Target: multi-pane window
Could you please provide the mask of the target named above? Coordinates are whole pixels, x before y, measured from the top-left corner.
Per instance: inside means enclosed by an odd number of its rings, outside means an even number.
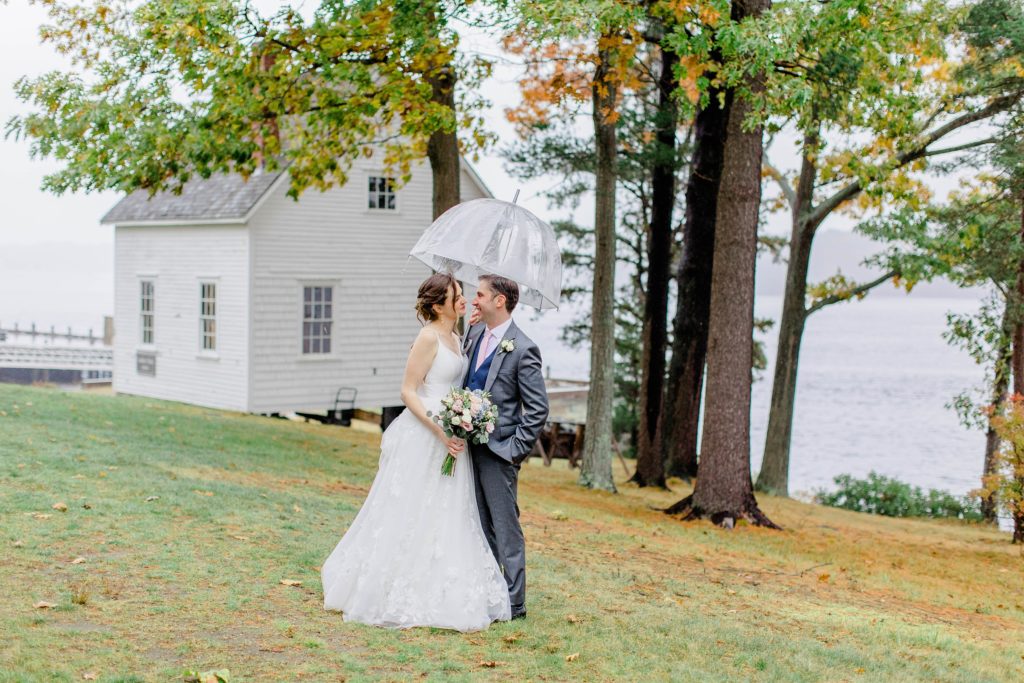
[[[302,354],[329,354],[331,350],[331,340],[333,307],[332,303],[333,293],[333,286],[305,286],[303,290]]]
[[[369,209],[381,209],[394,210],[396,207],[396,197],[394,187],[394,179],[388,177],[370,176],[368,198]]]
[[[216,350],[216,283],[200,283],[200,335],[201,349],[211,351]]]
[[[140,318],[141,340],[143,344],[154,344],[154,283],[151,281],[141,281],[140,286]]]

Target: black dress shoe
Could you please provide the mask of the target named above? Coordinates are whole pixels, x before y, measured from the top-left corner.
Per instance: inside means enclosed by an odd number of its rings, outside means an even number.
[[[526,618],[527,614],[526,610],[525,609],[515,612],[511,616],[511,620],[524,619]]]

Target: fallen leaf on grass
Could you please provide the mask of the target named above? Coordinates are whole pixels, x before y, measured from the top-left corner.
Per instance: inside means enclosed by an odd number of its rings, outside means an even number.
[[[237,540],[244,541],[249,541],[248,537],[244,536],[237,535],[233,535],[232,538]]]
[[[92,509],[92,506],[88,503],[84,503],[82,506],[83,509]]]
[[[302,585],[302,582],[297,580],[281,579],[280,582],[281,585],[296,587]]]
[[[504,662],[496,661],[480,661],[479,664],[480,667],[489,668],[495,668],[499,666],[504,664]]]
[[[23,547],[24,543],[20,540],[15,540],[12,545],[15,547]]]
[[[298,505],[297,504],[293,504],[293,511],[297,513],[302,512],[302,508]]]
[[[565,659],[568,662],[573,662],[579,659],[580,653],[578,652],[566,656]]]
[[[583,623],[583,618],[578,616],[574,614],[570,614],[567,618],[567,622],[574,624]]]
[[[210,497],[214,496],[214,492],[210,491],[206,491],[200,490],[195,490],[193,492],[199,495]]]
[[[830,574],[826,573],[821,573],[823,574],[818,575],[818,581],[821,582],[828,582],[830,578]]]
[[[285,651],[285,646],[262,646],[258,649],[263,652],[268,652],[279,653]]]
[[[83,681],[84,680],[97,680],[98,675],[96,673],[92,672],[86,672],[82,674]]]
[[[34,608],[39,609],[44,609],[53,608],[57,606],[57,604],[44,601],[39,601],[33,605]]]
[[[186,672],[184,680],[187,683],[227,683],[230,679],[230,673],[228,669],[221,669],[221,670],[202,672]]]
[[[161,499],[159,498],[161,497],[153,495],[155,496],[150,496],[145,499],[145,502],[151,502]]]
[[[521,638],[523,634],[518,632],[513,634],[508,635],[503,638],[504,642],[511,644],[515,643]]]
[[[44,519],[49,519],[52,515],[48,513],[33,513],[32,515],[35,519],[46,520]]]
[[[70,564],[81,564],[86,562],[86,558],[79,556],[72,560]]]

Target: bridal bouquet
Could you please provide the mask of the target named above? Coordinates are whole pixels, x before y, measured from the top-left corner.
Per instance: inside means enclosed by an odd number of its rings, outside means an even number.
[[[498,415],[498,408],[490,401],[490,394],[484,391],[454,388],[441,400],[442,410],[436,414],[428,411],[428,416],[439,425],[447,436],[460,438],[470,443],[479,444],[487,443],[496,426]],[[455,458],[449,453],[443,463],[441,471],[443,475],[454,476]]]

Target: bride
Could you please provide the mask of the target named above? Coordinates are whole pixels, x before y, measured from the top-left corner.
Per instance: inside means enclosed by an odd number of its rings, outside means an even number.
[[[493,621],[511,619],[508,585],[483,535],[476,501],[472,458],[462,457],[464,441],[447,437],[426,413],[439,411],[440,399],[461,382],[467,365],[454,326],[467,307],[458,282],[449,274],[434,274],[420,285],[416,306],[417,315],[425,324],[412,345],[400,393],[407,408],[388,428],[382,438],[379,470],[360,512],[321,568],[325,609],[341,611],[345,620],[393,628],[428,626],[467,631],[484,629]],[[441,466],[448,452],[457,457],[454,477],[441,475]]]

